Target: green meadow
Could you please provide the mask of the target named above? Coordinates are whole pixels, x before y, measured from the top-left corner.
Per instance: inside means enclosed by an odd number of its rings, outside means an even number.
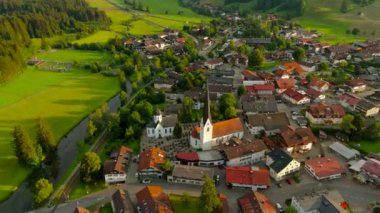
[[[28,66],[21,75],[12,81],[0,86],[0,177],[0,200],[6,199],[27,177],[30,174],[31,170],[20,165],[15,157],[12,145],[12,132],[15,125],[20,124],[25,126],[33,138],[35,133],[34,128],[36,118],[41,117],[45,119],[51,126],[57,141],[63,136],[73,127],[92,111],[101,105],[119,91],[118,82],[117,78],[111,77],[105,77],[100,74],[94,74],[86,70],[75,68],[66,73],[42,71],[30,66]],[[39,58],[51,60],[70,61],[74,60],[81,61],[100,61],[108,58],[109,56],[100,52],[61,50],[50,54],[38,54]]]
[[[40,52],[34,55],[38,58],[38,59],[51,61],[72,62],[76,61],[77,62],[104,62],[109,60],[111,56],[110,55],[110,54],[106,52],[92,51],[78,50],[64,49],[62,50],[53,50],[44,52]]]

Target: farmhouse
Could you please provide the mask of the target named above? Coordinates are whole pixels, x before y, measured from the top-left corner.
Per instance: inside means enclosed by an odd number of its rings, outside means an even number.
[[[247,55],[243,54],[231,53],[233,54],[230,54],[226,55],[226,56],[228,63],[236,66],[244,66],[244,67],[248,66],[248,59]]]
[[[173,212],[168,195],[164,192],[160,186],[147,186],[140,191],[136,193],[136,198],[138,207],[137,207],[139,212],[144,213],[173,213]]]
[[[311,87],[309,88],[316,90],[320,92],[324,92],[328,90],[330,85],[329,83],[323,80],[315,78],[316,79],[312,79],[309,86]]]
[[[158,90],[170,90],[172,88],[176,81],[172,79],[166,78],[168,79],[164,78],[159,78],[155,80],[154,81],[154,88]]]
[[[298,152],[302,153],[311,150],[313,143],[317,143],[317,139],[312,132],[310,128],[304,128],[300,127],[298,128],[291,126],[289,126],[280,131],[279,135],[279,140],[283,147],[290,153],[294,152]]]
[[[361,171],[365,173],[365,174],[369,176],[369,179],[373,181],[379,185],[380,185],[380,161],[376,159],[372,158],[369,158],[364,164],[361,168]]]
[[[257,74],[259,73],[255,72],[245,69],[247,70],[242,71],[243,79],[243,85],[246,86],[259,85],[267,83],[265,82],[267,81],[263,79]]]
[[[237,166],[252,165],[257,162],[264,160],[265,154],[268,150],[264,142],[261,140],[245,141],[243,142],[239,139],[234,139],[230,141],[228,145],[222,146],[220,148],[221,152],[225,157],[227,166]]]
[[[243,100],[242,101],[242,108],[246,115],[247,114],[255,114],[270,113],[274,113],[278,112],[277,102],[274,100],[256,100],[254,97],[253,99]]]
[[[221,58],[217,58],[215,59],[211,59],[205,62],[205,66],[209,69],[212,70],[216,68],[218,66],[223,65],[223,59]]]
[[[166,153],[162,150],[158,148],[154,147],[150,149],[142,152],[141,151],[139,158],[138,173],[139,179],[149,178],[153,178],[153,179],[157,178],[161,179],[163,174],[162,165],[165,163],[166,159]]]
[[[263,131],[267,134],[271,135],[272,134],[279,132],[281,128],[283,128],[289,125],[289,121],[285,112],[276,112],[278,113],[260,114],[248,114],[246,117],[246,125],[249,130],[251,134],[255,135],[259,134]]]
[[[237,166],[233,167],[226,167],[226,185],[229,186],[236,187],[249,188],[253,190],[264,189],[268,188],[270,186],[270,182],[269,173],[267,169],[262,169],[257,167],[245,166],[235,167]]]
[[[199,185],[203,185],[204,183],[204,176],[207,176],[211,178],[213,177],[213,170],[209,168],[193,166],[186,165],[182,165],[176,164],[178,165],[174,165],[173,170],[171,175],[168,175],[167,180],[168,182],[179,183],[190,184]]]
[[[345,115],[345,111],[343,107],[339,105],[333,105],[329,106],[329,105],[322,103],[318,103],[320,104],[314,104],[309,106],[306,111],[305,116],[312,124],[339,124],[342,122],[343,118]]]
[[[283,180],[284,179],[289,175],[295,172],[300,170],[300,163],[292,158],[289,153],[279,148],[275,148],[275,149],[268,153],[267,157],[266,164],[270,169],[270,176],[277,181]]]
[[[104,164],[103,168],[103,172],[106,184],[112,183],[116,183],[125,182],[126,180],[127,174],[127,170],[133,151],[125,146],[121,146],[120,148],[113,151],[110,155],[110,159],[105,161]]]
[[[307,195],[300,197],[292,196],[291,206],[295,208],[297,212],[333,212],[346,213],[350,212],[348,208],[348,205],[340,193],[336,190],[330,191],[320,191]]]
[[[362,92],[366,90],[366,87],[367,85],[365,81],[360,79],[352,79],[354,80],[347,81],[345,84],[350,90],[353,93]]]
[[[283,98],[293,104],[298,105],[309,103],[310,103],[310,99],[308,97],[293,89],[286,89],[282,94]]]
[[[269,199],[268,197],[261,193],[253,190],[251,190],[243,196],[238,199],[237,202],[241,213],[257,213],[277,213],[277,211],[273,204]]]
[[[363,99],[362,99],[356,104],[355,109],[356,110],[363,114],[366,117],[372,117],[376,116],[379,112],[379,107],[377,106],[373,103],[367,100]]]
[[[274,86],[270,84],[260,84],[262,85],[258,85],[246,86],[246,91],[251,94],[266,95],[273,95],[275,90]]]
[[[279,79],[275,81],[276,88],[276,92],[278,93],[282,93],[288,89],[293,89],[295,86],[295,80],[293,79]]]
[[[112,195],[111,204],[113,212],[122,213],[132,213],[134,212],[134,208],[131,201],[129,195],[123,190],[119,189]]]
[[[154,113],[153,120],[146,126],[147,136],[150,137],[158,138],[172,136],[174,131],[175,126],[178,120],[177,115],[172,114],[174,115],[163,116],[161,111],[158,109]]]
[[[212,124],[211,117],[210,102],[208,86],[206,89],[206,97],[204,109],[203,116],[200,123],[200,127],[195,127],[190,136],[190,143],[193,148],[205,150],[210,150],[214,146],[221,144],[227,141],[233,137],[241,138],[243,137],[244,129],[242,124],[240,118],[236,118],[218,122]]]
[[[319,157],[321,158],[316,158],[308,160],[305,161],[305,168],[308,173],[316,179],[318,180],[322,180],[340,178],[346,171],[344,167],[337,160],[330,157]]]

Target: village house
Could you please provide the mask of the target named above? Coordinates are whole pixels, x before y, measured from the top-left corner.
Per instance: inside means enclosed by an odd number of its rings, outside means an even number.
[[[276,92],[280,94],[287,90],[288,89],[293,89],[295,86],[295,82],[297,82],[293,79],[279,79],[275,81],[276,91]]]
[[[292,61],[294,62],[290,62],[284,63],[281,67],[280,65],[280,69],[286,70],[289,74],[297,75],[299,76],[303,76],[305,73],[305,71],[299,63]]]
[[[255,135],[261,134],[261,132],[265,132],[267,135],[271,135],[277,133],[283,128],[289,125],[289,121],[285,112],[275,112],[277,113],[261,114],[247,114],[246,117],[246,125],[250,133],[250,134]]]
[[[244,133],[244,129],[243,125],[240,120],[240,118],[235,118],[223,121],[212,123],[211,118],[210,101],[209,90],[207,86],[206,91],[206,96],[203,117],[201,120],[199,127],[194,128],[190,136],[190,143],[192,147],[196,149],[209,150],[213,147],[221,144],[228,141],[233,137],[242,138]]]
[[[310,98],[309,98],[305,95],[293,89],[287,89],[282,93],[282,97],[289,102],[296,105],[300,105],[308,103],[310,103]]]
[[[218,66],[223,65],[223,63],[224,63],[222,58],[214,58],[216,59],[211,59],[205,62],[205,66],[209,69],[212,70],[216,68]]]
[[[372,182],[377,183],[375,184],[380,185],[380,161],[376,159],[372,158],[369,158],[364,164],[361,168],[361,171],[368,176],[369,181]]]
[[[313,72],[317,70],[317,65],[315,63],[309,62],[301,61],[299,62],[298,62],[302,69],[307,72]]]
[[[341,124],[342,121],[345,115],[345,111],[343,107],[339,105],[330,105],[332,106],[322,103],[318,103],[320,104],[314,104],[309,106],[306,111],[305,113],[305,117],[313,124]]]
[[[280,61],[290,61],[294,60],[292,53],[292,51],[286,50],[276,50],[271,53],[270,58],[277,61],[279,60]]]
[[[299,127],[289,126],[283,129],[282,129],[278,136],[279,141],[284,148],[285,149],[290,153],[297,152],[303,153],[311,150],[313,143],[317,143],[317,139],[310,128],[305,128]]]
[[[347,203],[342,196],[337,190],[333,190],[329,191],[325,190],[323,191],[318,191],[310,194],[306,194],[303,196],[293,196],[291,202],[291,206],[295,208],[297,212],[329,212],[346,213],[350,212],[349,208]]]
[[[346,172],[346,170],[343,165],[341,165],[339,161],[333,158],[329,157],[319,157],[321,158],[316,158],[310,159],[305,161],[305,170],[312,176],[316,179],[319,180],[329,180],[339,178]]]
[[[325,95],[320,92],[320,91],[309,88],[305,92],[306,96],[308,96],[312,101],[317,103],[320,102],[324,101],[326,97]]]
[[[354,110],[357,104],[361,99],[353,94],[345,93],[338,97],[339,101],[342,106],[351,110]]]
[[[183,165],[198,166],[203,166],[207,167],[214,166],[223,165],[225,162],[225,157],[221,154],[219,150],[217,150],[213,149],[213,150],[202,151],[194,152],[178,152],[175,157],[178,162]]]
[[[250,141],[242,140],[235,138],[233,138],[229,143],[219,148],[221,152],[225,157],[227,166],[239,166],[252,165],[260,161],[264,160],[265,154],[268,150],[265,144],[262,140],[254,140]]]
[[[216,94],[217,98],[220,98],[223,94],[232,93],[233,93],[234,89],[233,89],[232,85],[208,85],[210,94]]]
[[[242,71],[243,79],[243,84],[244,86],[261,85],[266,83],[267,81],[263,79],[259,76],[257,72],[255,72],[245,69],[247,70]]]
[[[270,199],[263,194],[259,192],[252,190],[248,192],[243,196],[239,198],[238,198],[237,202],[241,213],[277,213],[277,211]]]
[[[177,115],[173,114],[171,115],[163,116],[162,112],[158,109],[154,112],[153,119],[152,119],[150,123],[149,122],[146,128],[148,138],[149,137],[159,138],[171,136],[173,135],[175,126],[178,120]]]
[[[218,85],[233,86],[234,79],[230,77],[216,76],[209,76],[207,79],[207,84],[210,85]]]
[[[309,87],[312,89],[316,90],[320,92],[326,92],[329,88],[330,84],[327,82],[323,80],[316,78],[315,78],[311,80]]]
[[[355,109],[356,110],[361,113],[366,117],[372,117],[376,116],[379,112],[379,107],[377,106],[373,103],[365,99],[362,99],[356,104]]]
[[[114,213],[134,213],[135,211],[132,203],[129,196],[124,190],[120,189],[118,189],[112,196],[111,200],[111,204],[112,210]]]
[[[277,102],[274,100],[262,100],[254,98],[251,99],[241,100],[242,104],[242,109],[243,111],[246,115],[251,114],[273,113],[279,112],[278,111]]]
[[[212,46],[215,42],[212,40],[208,38],[205,38],[203,41],[203,43],[202,50],[206,50]]]
[[[103,171],[104,176],[106,185],[107,184],[114,183],[118,183],[125,182],[127,177],[127,169],[129,165],[130,160],[132,156],[133,151],[125,146],[121,146],[121,147],[113,151],[110,155],[110,159],[109,159],[104,162]]]
[[[278,148],[275,148],[275,149],[268,153],[266,163],[270,170],[270,176],[276,181],[280,181],[284,179],[288,176],[300,170],[300,163],[291,157],[291,155],[287,152],[282,149]]]
[[[245,87],[247,92],[251,94],[252,95],[256,95],[254,94],[261,95],[273,95],[275,90],[274,86],[271,84],[264,84],[260,85],[256,85],[248,86]]]
[[[350,92],[354,93],[361,92],[365,91],[367,85],[365,81],[360,79],[354,79],[349,81],[348,80],[345,84],[350,90]]]
[[[226,58],[228,63],[236,66],[240,66],[247,67],[248,65],[248,56],[244,54],[233,53],[225,55]]]
[[[204,65],[196,63],[190,63],[185,69],[186,72],[194,72],[200,70],[206,70],[206,67]]]
[[[213,170],[209,168],[193,166],[176,164],[173,168],[172,173],[172,174],[167,176],[167,181],[170,183],[181,183],[186,184],[203,185],[204,183],[204,177],[207,176],[211,178],[213,178],[213,174],[214,174]]]
[[[310,45],[311,50],[315,53],[318,54],[325,54],[326,49],[331,47],[330,46],[328,43],[314,43]]]
[[[170,203],[169,196],[164,192],[160,186],[147,186],[143,188],[143,189],[136,193],[136,197],[138,208],[137,206],[137,211],[143,213],[173,213],[173,211]]]
[[[204,102],[206,94],[201,88],[191,88],[193,89],[184,92],[184,96],[187,97],[191,98],[193,100],[193,104],[192,109],[200,110],[204,105]],[[214,101],[213,102],[218,100],[218,94],[216,93],[210,93],[210,101]],[[224,86],[222,85],[217,85],[220,86]]]
[[[139,159],[139,163],[137,171],[138,173],[138,178],[141,180],[147,178],[157,179],[161,179],[163,175],[163,171],[162,167],[166,160],[166,153],[162,150],[156,147],[147,150],[140,153]]]
[[[157,78],[156,80],[155,78],[153,85],[154,83],[154,88],[158,90],[169,90],[175,85],[176,81],[172,79],[168,78]]]
[[[329,59],[334,61],[334,64],[341,60],[347,60],[351,58],[351,56],[352,46],[348,44],[343,44],[341,45],[337,45],[329,47],[325,49],[325,53],[326,55]]]
[[[264,168],[253,167],[249,166],[239,166],[229,167],[227,166],[225,170],[226,171],[225,182],[227,186],[235,187],[248,188],[252,190],[265,189],[269,187],[270,185],[270,178],[268,170]]]

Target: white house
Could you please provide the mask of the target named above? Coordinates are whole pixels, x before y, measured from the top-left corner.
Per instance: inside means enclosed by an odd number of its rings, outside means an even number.
[[[270,176],[277,181],[280,181],[284,179],[289,175],[295,172],[300,170],[300,163],[292,158],[287,152],[281,149],[277,148],[267,154],[267,156],[266,165],[269,167],[270,171]]]
[[[291,206],[294,207],[297,213],[308,213],[327,212],[346,213],[350,212],[347,203],[339,192],[336,190],[330,191],[324,190],[322,191],[318,191],[311,193],[307,193],[301,197],[297,196],[293,196],[291,202]]]
[[[335,159],[330,157],[319,157],[321,158],[317,158],[306,160],[305,163],[305,170],[312,176],[316,179],[319,180],[328,180],[333,179],[340,178],[346,171],[342,165]]]
[[[310,86],[310,88],[318,91],[323,92],[327,91],[329,89],[330,85],[329,83],[323,80],[315,78],[316,79],[312,79],[309,86]]]
[[[200,126],[193,129],[192,133],[190,136],[190,143],[192,147],[196,149],[209,150],[213,147],[219,145],[228,141],[233,137],[242,139],[244,132],[244,128],[240,120],[240,118],[236,118],[218,122],[214,123],[211,122],[210,99],[209,91],[207,86],[206,93],[206,99],[204,105],[203,119],[201,119]]]
[[[256,163],[265,159],[265,154],[268,150],[265,144],[262,140],[255,140],[247,142],[242,142],[238,139],[235,139],[241,142],[237,143],[239,144],[235,144],[232,142],[228,142],[232,144],[231,146],[223,146],[221,147],[221,151],[224,155],[226,158],[226,165],[229,166],[239,166],[252,165]]]
[[[216,68],[218,66],[223,65],[223,63],[224,63],[222,58],[215,58],[217,59],[213,59],[206,61],[204,65],[209,69],[212,70]]]
[[[291,89],[287,89],[282,93],[282,97],[286,100],[293,104],[298,105],[307,104],[305,103],[310,103],[310,98],[309,98],[303,94],[295,90]]]
[[[176,164],[178,165],[174,165],[173,170],[171,175],[168,175],[167,180],[170,183],[179,183],[186,184],[203,185],[204,183],[204,176],[209,176],[207,177],[213,178],[213,173],[214,175],[213,169],[204,167],[191,166],[187,165],[182,165]]]
[[[354,79],[352,80],[351,80],[345,83],[350,89],[352,93],[362,92],[366,90],[366,87],[367,85],[365,81],[360,79]]]
[[[244,188],[248,188],[253,190],[264,189],[268,188],[270,185],[270,178],[269,173],[267,169],[255,167],[247,166],[236,166],[234,167],[227,167],[226,170],[225,182],[227,186],[237,187]]]
[[[163,116],[160,110],[157,109],[153,117],[153,120],[148,124],[146,129],[148,137],[152,137],[156,138],[172,136],[174,131],[175,126],[178,120],[177,115],[173,115]]]
[[[125,182],[127,177],[127,170],[133,151],[125,146],[122,146],[118,149],[113,151],[110,155],[110,159],[109,159],[104,162],[103,171],[105,182],[107,184],[114,183],[118,183]]]

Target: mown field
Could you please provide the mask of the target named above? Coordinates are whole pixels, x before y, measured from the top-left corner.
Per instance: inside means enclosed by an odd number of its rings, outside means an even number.
[[[14,80],[4,85],[0,86],[0,177],[0,200],[7,198],[25,179],[32,170],[25,168],[19,164],[14,154],[12,143],[12,131],[15,125],[20,124],[24,125],[34,138],[34,127],[36,118],[41,117],[45,119],[51,126],[57,140],[63,136],[74,126],[88,114],[118,92],[119,88],[117,78],[105,77],[99,74],[93,74],[88,71],[79,69],[74,69],[66,73],[39,71],[32,67],[27,67],[24,73]],[[94,58],[102,59],[107,56],[99,52],[97,56],[88,52],[83,52],[82,56],[77,60],[90,60]],[[74,57],[79,57],[66,52],[60,52],[62,60]],[[87,59],[85,54],[89,54]],[[48,56],[39,56],[43,58]]]

